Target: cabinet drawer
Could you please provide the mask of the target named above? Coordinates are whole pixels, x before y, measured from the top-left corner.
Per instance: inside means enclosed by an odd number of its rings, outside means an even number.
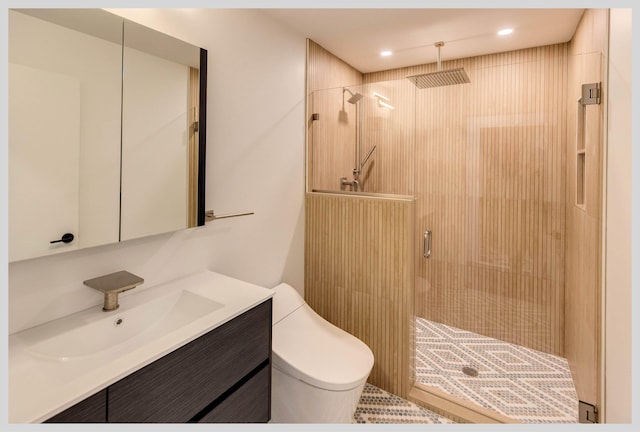
[[[269,421],[270,415],[271,365],[266,365],[260,371],[224,400],[220,404],[198,421],[201,423],[265,423]]]
[[[45,423],[77,423],[81,422],[86,423],[101,423],[106,422],[106,408],[107,390],[105,389],[89,397],[45,421]]]
[[[187,422],[264,361],[270,357],[271,337],[271,298],[238,317],[139,370],[109,387],[108,400],[108,421],[133,423],[140,422]]]

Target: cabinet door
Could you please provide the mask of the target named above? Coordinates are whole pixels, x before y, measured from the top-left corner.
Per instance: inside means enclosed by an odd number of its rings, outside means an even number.
[[[107,390],[105,389],[76,404],[64,411],[45,421],[45,423],[102,423],[106,422],[107,411],[106,406]]]
[[[188,422],[266,360],[270,358],[271,344],[271,301],[270,299],[247,312],[110,386],[108,397],[108,421],[133,423],[142,422]]]
[[[271,374],[270,365],[266,365],[255,375],[208,413],[203,418],[198,421],[201,423],[267,423],[270,419],[270,392]]]

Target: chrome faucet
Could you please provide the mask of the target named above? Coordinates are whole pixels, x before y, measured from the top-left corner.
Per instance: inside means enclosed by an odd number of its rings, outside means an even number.
[[[119,308],[118,299],[118,294],[128,290],[132,289],[141,284],[144,283],[144,279],[126,271],[121,271],[87,280],[82,283],[103,293],[104,293],[104,304],[102,310],[106,312],[115,310]]]

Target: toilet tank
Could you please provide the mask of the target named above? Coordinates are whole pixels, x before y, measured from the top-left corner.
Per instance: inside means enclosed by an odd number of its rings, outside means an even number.
[[[276,325],[280,321],[293,312],[305,304],[305,301],[295,289],[286,283],[282,283],[273,288],[275,293],[272,299],[273,304],[272,321],[272,325]]]

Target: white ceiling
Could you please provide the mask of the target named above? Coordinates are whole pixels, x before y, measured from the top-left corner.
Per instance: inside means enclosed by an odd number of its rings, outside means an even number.
[[[435,62],[437,58],[436,42],[444,41],[445,45],[441,50],[442,61],[564,42],[571,40],[584,9],[462,9],[421,9],[265,9],[264,12],[300,34],[311,39],[361,72],[369,72]],[[500,37],[496,33],[500,28],[510,27],[515,30],[511,35]],[[389,57],[382,57],[378,54],[385,49],[393,50],[394,54]]]

